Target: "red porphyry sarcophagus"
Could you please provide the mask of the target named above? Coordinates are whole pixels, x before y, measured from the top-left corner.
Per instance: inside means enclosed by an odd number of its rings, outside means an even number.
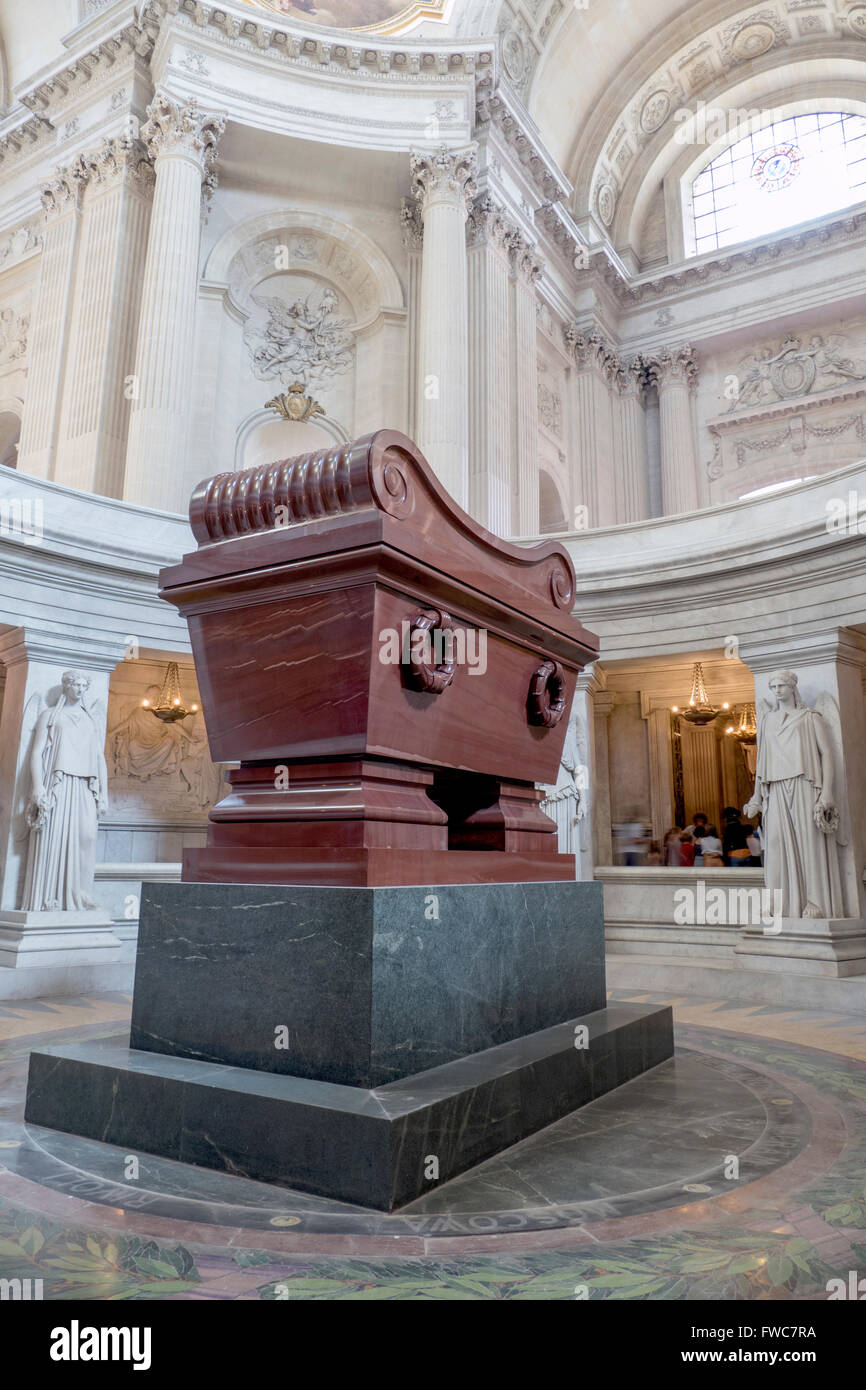
[[[211,810],[207,847],[185,851],[183,877],[189,881],[377,886],[572,879],[574,858],[558,854],[555,827],[540,808],[535,782],[555,782],[578,671],[597,656],[597,640],[571,616],[576,581],[568,552],[554,541],[526,548],[503,542],[479,526],[451,500],[412,441],[397,431],[381,430],[341,447],[207,480],[193,494],[189,517],[200,548],[161,573],[161,593],[187,619],[213,760],[241,764],[229,774],[231,792]]]

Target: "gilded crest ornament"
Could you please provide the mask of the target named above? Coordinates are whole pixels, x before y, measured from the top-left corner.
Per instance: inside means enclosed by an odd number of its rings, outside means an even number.
[[[324,408],[310,396],[306,394],[306,388],[303,382],[296,382],[288,386],[286,392],[280,393],[264,404],[266,408],[273,409],[282,418],[300,423],[325,414]]]

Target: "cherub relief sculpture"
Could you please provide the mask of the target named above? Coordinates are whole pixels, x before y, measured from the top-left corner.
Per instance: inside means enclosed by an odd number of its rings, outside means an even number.
[[[806,707],[799,692],[797,675],[790,670],[774,673],[769,684],[774,701],[761,700],[758,709],[758,750],[754,796],[743,809],[747,817],[761,812],[766,888],[779,893],[780,916],[796,918],[837,918],[845,915],[840,875],[839,844],[848,842],[839,808],[841,785],[836,749],[840,747],[838,706],[826,692],[819,697],[815,707]]]
[[[276,295],[253,299],[256,305],[267,312],[266,322],[251,318],[244,329],[244,339],[251,352],[253,371],[260,380],[279,378],[285,386],[299,379],[306,384],[316,381],[322,382],[351,366],[353,341],[347,320],[336,313],[339,301],[334,290],[324,288],[316,298],[312,293],[290,302]]]

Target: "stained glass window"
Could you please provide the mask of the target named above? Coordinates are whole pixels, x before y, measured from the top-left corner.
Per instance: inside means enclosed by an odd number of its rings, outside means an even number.
[[[866,117],[840,112],[815,112],[783,119],[738,139],[706,166],[692,183],[695,254],[699,254],[769,234],[866,200]]]

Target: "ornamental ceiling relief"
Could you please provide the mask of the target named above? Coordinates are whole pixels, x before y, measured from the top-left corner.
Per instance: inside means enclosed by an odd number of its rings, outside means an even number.
[[[255,8],[268,10],[290,20],[347,30],[365,30],[388,34],[401,32],[423,19],[442,20],[447,0],[425,0],[421,3],[409,3],[405,0],[313,0],[245,0]]]

